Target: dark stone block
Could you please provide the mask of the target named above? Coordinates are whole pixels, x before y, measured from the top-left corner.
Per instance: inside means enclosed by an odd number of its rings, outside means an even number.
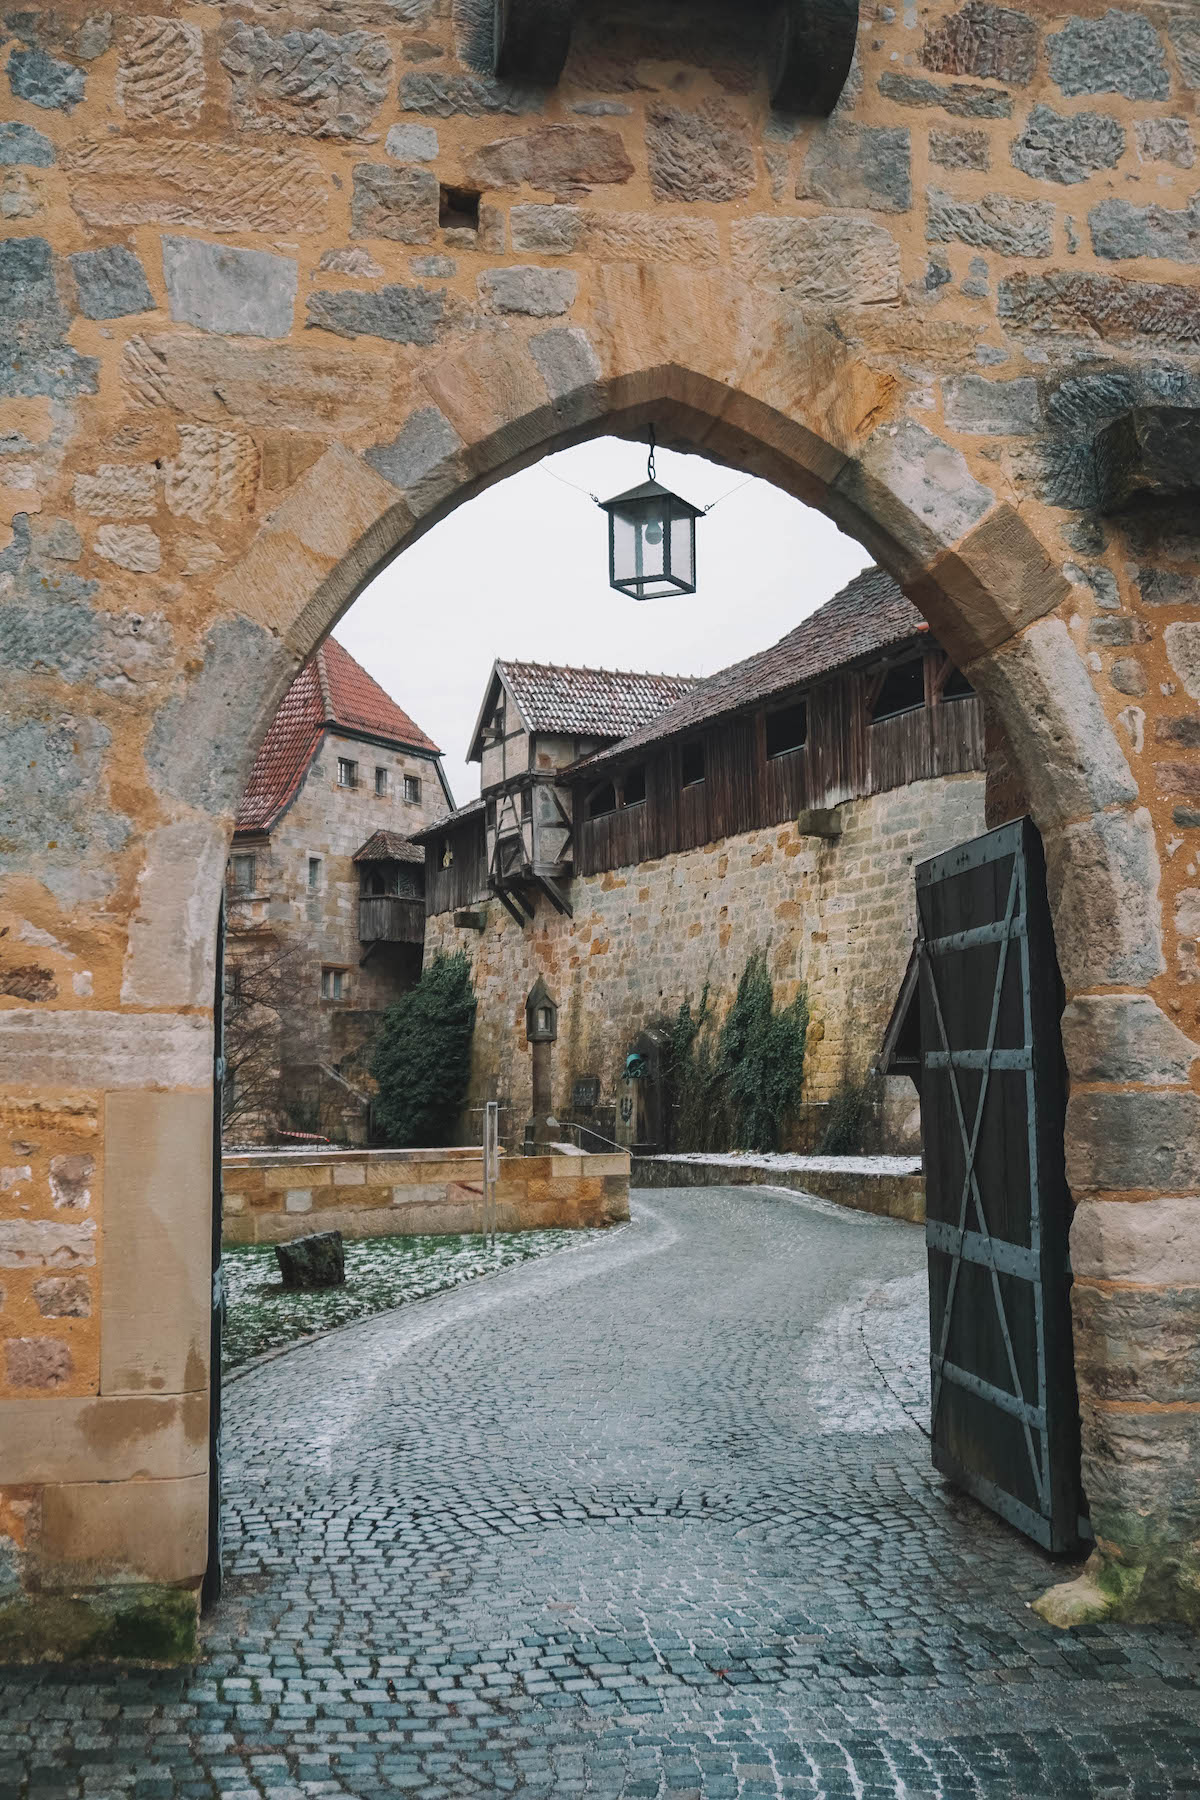
[[[115,244],[100,249],[74,253],[69,259],[76,285],[80,311],[90,319],[112,319],[154,310],[155,306],[141,262],[135,253],[123,245]]]
[[[1095,647],[1123,648],[1147,640],[1148,634],[1145,626],[1129,617],[1108,617],[1092,620],[1088,630],[1088,645]]]
[[[988,0],[969,0],[965,7],[926,32],[921,60],[927,68],[940,73],[958,74],[1005,81],[1024,86],[1032,80],[1037,64],[1038,34],[1035,22],[1025,13],[990,4]]]
[[[97,390],[97,361],[81,356],[62,341],[71,319],[59,293],[50,244],[41,237],[0,239],[0,388],[0,395],[17,396],[47,395],[58,398]]]
[[[1061,116],[1047,106],[1033,107],[1024,129],[1012,146],[1013,166],[1036,178],[1070,186],[1085,181],[1096,171],[1114,167],[1126,148],[1126,133],[1116,119],[1108,115],[1088,112]]]
[[[351,290],[324,291],[309,297],[307,325],[328,330],[344,337],[373,336],[400,343],[427,346],[435,343],[445,312],[446,290],[433,290],[388,284],[374,292]]]
[[[1145,497],[1168,498],[1200,491],[1200,409],[1142,406],[1123,414],[1098,434],[1095,445],[1098,489],[1103,509],[1110,513]]]
[[[1191,715],[1158,720],[1155,730],[1156,741],[1167,743],[1190,749],[1200,749],[1200,719]]]
[[[40,48],[12,51],[8,64],[9,84],[14,95],[44,109],[70,111],[84,99],[86,74],[74,65],[56,59]]]
[[[1113,276],[1070,271],[1054,271],[1046,274],[1018,273],[1005,277],[999,284],[998,315],[1013,330],[1066,335],[1131,345],[1186,347],[1194,351],[1200,340],[1200,283],[1126,281]]]
[[[0,123],[0,166],[20,165],[46,167],[53,165],[56,159],[55,147],[48,138],[31,126],[15,122]]]
[[[543,96],[535,90],[508,82],[467,75],[429,72],[404,74],[399,87],[402,111],[442,117],[474,117],[490,114],[522,115],[543,110]]]
[[[1136,100],[1162,100],[1168,97],[1170,85],[1163,44],[1148,19],[1135,11],[1112,9],[1095,19],[1070,18],[1062,31],[1046,40],[1051,76],[1064,95],[1111,92]]]
[[[1200,829],[1200,810],[1192,807],[1178,806],[1173,809],[1172,818],[1174,824],[1181,829]]]
[[[912,206],[911,157],[910,132],[906,129],[845,126],[835,126],[816,134],[797,192],[801,197],[811,196],[838,207],[857,207],[888,212],[905,212]]]
[[[1120,198],[1112,198],[1097,205],[1089,214],[1089,225],[1095,254],[1113,260],[1146,257],[1182,263],[1200,263],[1200,194],[1184,207],[1173,209],[1154,204],[1140,207]]]
[[[275,1249],[284,1287],[288,1289],[320,1289],[345,1285],[345,1263],[343,1239],[340,1232],[333,1231],[309,1235],[286,1244],[276,1244]]]
[[[1019,200],[1000,193],[987,194],[978,202],[962,200],[932,188],[928,192],[927,240],[931,242],[957,241],[978,249],[991,250],[1003,255],[1042,257],[1050,255],[1053,245],[1054,206],[1049,202]]]
[[[1137,569],[1137,579],[1142,600],[1145,604],[1173,606],[1188,605],[1200,605],[1200,575],[1190,574],[1146,567]]]
[[[955,117],[1008,118],[1012,116],[1013,106],[1011,96],[999,90],[962,83],[953,83],[943,86],[930,80],[890,71],[880,77],[878,87],[880,94],[898,104],[919,107],[936,107]]]

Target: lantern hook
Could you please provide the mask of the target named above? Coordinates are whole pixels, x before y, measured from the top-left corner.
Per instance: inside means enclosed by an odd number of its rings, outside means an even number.
[[[649,481],[656,481],[656,475],[655,457],[656,441],[655,430],[652,424],[649,429],[649,452],[647,468],[648,477]]]

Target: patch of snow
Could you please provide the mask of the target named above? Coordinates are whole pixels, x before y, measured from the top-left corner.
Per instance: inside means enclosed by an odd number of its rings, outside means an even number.
[[[866,1176],[904,1176],[921,1174],[923,1165],[921,1156],[874,1155],[862,1156],[809,1155],[795,1153],[768,1153],[735,1151],[727,1153],[679,1153],[648,1157],[648,1161],[685,1163],[721,1167],[757,1168],[773,1172],[839,1174]]]

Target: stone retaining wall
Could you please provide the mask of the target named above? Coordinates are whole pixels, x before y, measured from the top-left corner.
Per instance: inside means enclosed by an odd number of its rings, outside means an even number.
[[[636,1159],[632,1166],[632,1181],[637,1188],[746,1185],[772,1187],[813,1194],[847,1207],[913,1223],[925,1222],[925,1182],[922,1174],[863,1173],[859,1170],[778,1170],[760,1166],[707,1163],[654,1157]]]
[[[479,1150],[436,1149],[428,1150],[332,1150],[317,1154],[271,1150],[240,1153],[223,1159],[224,1240],[227,1245],[285,1242],[315,1231],[338,1230],[348,1238],[481,1231],[483,1223],[483,1165]],[[570,1154],[502,1158],[496,1197],[499,1230],[602,1226],[629,1219],[630,1158],[624,1153],[600,1156]]]

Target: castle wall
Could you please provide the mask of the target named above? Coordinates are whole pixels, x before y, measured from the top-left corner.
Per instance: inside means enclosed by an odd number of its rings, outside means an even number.
[[[531,1056],[525,1037],[525,999],[540,973],[561,1009],[552,1071],[555,1111],[571,1111],[573,1083],[585,1077],[599,1078],[601,1107],[620,1102],[625,1058],[639,1032],[689,999],[696,1005],[706,984],[718,1013],[730,1004],[749,955],[764,950],[781,1004],[805,990],[811,1013],[802,1100],[808,1108],[826,1103],[842,1081],[860,1081],[876,1055],[903,975],[915,930],[914,864],[984,830],[984,775],[972,774],[925,781],[845,804],[839,811],[841,835],[833,841],[801,835],[794,824],[752,831],[676,856],[570,881],[571,919],[540,898],[534,921],[522,932],[497,902],[489,903],[484,932],[456,927],[450,911],[427,920],[425,956],[460,949],[470,956],[479,1006],[463,1140],[476,1130],[477,1107],[492,1097],[506,1100],[505,1136],[519,1140],[531,1105]],[[795,1123],[811,1132],[814,1119]]]

